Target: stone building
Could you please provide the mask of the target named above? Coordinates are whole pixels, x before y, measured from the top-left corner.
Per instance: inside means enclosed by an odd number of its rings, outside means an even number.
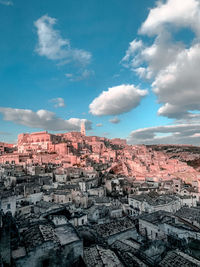
[[[118,240],[122,239],[135,238],[137,237],[137,232],[134,223],[127,217],[123,217],[125,218],[115,219],[115,220],[110,222],[110,223],[101,224],[93,226],[94,229],[99,237],[103,238],[106,243],[110,245],[111,244],[115,241]]]
[[[109,249],[106,249],[98,245],[94,246],[87,248],[84,249],[84,261],[87,267],[102,266],[118,267],[122,267],[124,266],[120,261],[119,259],[113,251]]]
[[[29,267],[31,262],[31,267],[46,266],[69,266],[83,256],[83,244],[75,230],[71,225],[66,223],[62,224],[55,220],[53,220],[53,224],[47,223],[39,223],[30,227],[22,233],[24,247],[22,246],[12,251],[12,256],[15,263],[16,267]]]
[[[196,267],[200,266],[200,261],[180,251],[176,250],[172,251],[169,251],[162,261],[157,265],[160,267],[180,267],[187,266]]]
[[[153,213],[141,215],[139,218],[139,229],[140,233],[148,239],[155,240],[163,240],[167,241],[171,239],[176,240],[182,240],[182,242],[187,242],[192,239],[200,240],[200,228],[197,227],[187,222],[179,216],[179,217],[176,216],[171,213],[163,211],[158,211]]]
[[[149,213],[157,211],[162,210],[170,212],[176,212],[179,208],[180,210],[181,204],[179,198],[173,195],[159,195],[141,194],[143,195],[139,195],[133,196],[135,195],[130,195],[128,199],[130,209],[130,213],[132,210],[132,215],[135,214],[140,214],[143,212],[147,212]]]

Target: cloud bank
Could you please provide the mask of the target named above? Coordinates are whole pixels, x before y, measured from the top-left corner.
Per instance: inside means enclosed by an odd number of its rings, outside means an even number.
[[[39,110],[36,112],[33,111],[28,109],[20,109],[8,108],[0,107],[0,113],[3,114],[3,119],[6,121],[11,121],[17,124],[23,125],[32,128],[37,128],[45,130],[62,131],[78,131],[80,130],[81,122],[85,121],[85,126],[87,130],[90,130],[92,125],[91,121],[84,119],[75,118],[71,118],[67,120],[65,120],[56,116],[56,114],[47,110]]]
[[[195,145],[200,144],[200,124],[176,124],[178,125],[173,125],[159,126],[140,129],[131,132],[130,136],[128,138],[128,142],[131,144],[190,144]]]

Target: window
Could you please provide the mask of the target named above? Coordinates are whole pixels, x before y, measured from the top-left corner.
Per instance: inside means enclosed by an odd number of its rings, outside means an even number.
[[[158,233],[155,234],[156,238],[158,237]]]
[[[82,219],[82,226],[84,223],[84,219]]]
[[[10,209],[11,207],[10,203],[8,204],[7,205],[7,209]]]

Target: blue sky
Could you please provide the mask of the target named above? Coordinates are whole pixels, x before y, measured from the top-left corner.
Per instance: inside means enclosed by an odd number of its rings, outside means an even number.
[[[182,86],[177,68],[185,70],[200,67],[200,59],[189,61],[193,54],[198,53],[199,46],[199,30],[197,21],[200,17],[199,0],[185,0],[182,6],[180,0],[157,1],[149,0],[89,0],[29,1],[14,1],[0,0],[0,30],[1,34],[0,49],[0,140],[11,142],[16,141],[18,133],[45,130],[52,132],[64,132],[70,130],[79,130],[81,120],[85,119],[88,135],[99,135],[111,138],[115,137],[128,138],[130,143],[190,143],[195,144],[199,141],[199,87],[198,74],[189,71]],[[188,15],[191,10],[192,16]]]

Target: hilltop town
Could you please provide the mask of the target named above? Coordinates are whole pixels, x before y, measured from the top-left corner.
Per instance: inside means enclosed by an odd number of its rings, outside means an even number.
[[[87,136],[83,123],[80,132],[72,132],[53,134],[46,131],[20,134],[16,145],[0,142],[0,204],[1,208],[0,221],[0,258],[1,266],[31,266],[48,266],[175,266],[200,266],[200,147],[188,146],[158,145],[128,145],[126,141],[118,138],[112,139],[95,136]]]
[[[164,180],[172,178],[180,178],[187,182],[198,181],[200,164],[198,165],[200,158],[200,147],[186,146],[169,146],[159,145],[155,146],[135,145],[127,145],[126,139],[114,138],[116,139],[109,139],[104,137],[92,136],[86,136],[84,124],[82,124],[81,132],[71,132],[60,134],[52,134],[45,131],[19,135],[17,145],[13,145],[4,143],[0,143],[0,164],[7,164],[25,166],[44,166],[48,164],[52,164],[60,167],[60,171],[70,167],[77,168],[81,168],[92,172],[99,168],[104,172],[111,172],[129,177],[130,181],[139,180],[144,180],[147,176],[157,180],[161,179]]]

